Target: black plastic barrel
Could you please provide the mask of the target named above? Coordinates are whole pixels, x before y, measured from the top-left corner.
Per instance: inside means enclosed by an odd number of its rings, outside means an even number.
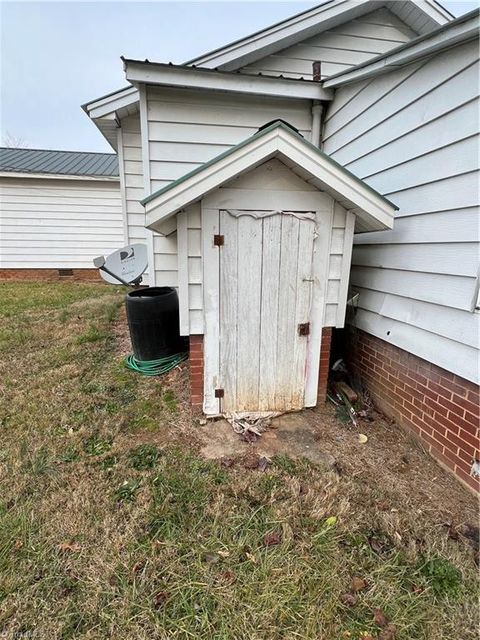
[[[154,360],[181,352],[186,350],[185,339],[180,336],[179,329],[179,316],[178,297],[175,289],[168,287],[149,287],[130,292],[126,296],[126,310],[134,357],[140,361]]]

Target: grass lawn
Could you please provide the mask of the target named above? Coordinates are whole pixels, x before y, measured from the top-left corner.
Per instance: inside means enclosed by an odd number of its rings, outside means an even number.
[[[198,423],[190,414],[186,400],[186,365],[162,380],[144,378],[124,368],[121,357],[126,348],[121,289],[100,285],[7,283],[0,285],[0,638],[76,639],[337,640],[465,640],[477,638],[478,610],[477,568],[470,542],[454,528],[475,519],[475,501],[454,481],[449,495],[431,504],[427,496],[412,503],[408,494],[384,482],[385,467],[342,474],[279,455],[264,472],[229,461],[207,461],[200,456],[197,437]],[[430,461],[425,471],[424,485],[434,487],[444,472]]]

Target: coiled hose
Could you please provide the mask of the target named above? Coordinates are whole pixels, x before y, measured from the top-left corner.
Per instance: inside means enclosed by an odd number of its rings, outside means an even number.
[[[188,353],[184,352],[153,360],[143,361],[138,360],[131,354],[125,358],[125,364],[127,368],[147,376],[157,376],[166,373],[188,358]]]

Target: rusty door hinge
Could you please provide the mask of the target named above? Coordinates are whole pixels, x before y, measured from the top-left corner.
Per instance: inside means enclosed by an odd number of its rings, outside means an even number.
[[[301,336],[308,336],[310,333],[310,323],[308,322],[306,323],[302,323],[298,325],[298,335]]]
[[[224,244],[224,235],[221,235],[217,234],[215,235],[214,236],[214,246],[223,246]]]
[[[223,398],[224,396],[224,389],[218,388],[220,389],[215,389],[215,398]]]

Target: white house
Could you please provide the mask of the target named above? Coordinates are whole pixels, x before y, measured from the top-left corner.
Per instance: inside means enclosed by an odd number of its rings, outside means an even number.
[[[120,195],[117,158],[115,154],[8,148],[0,148],[0,279],[72,277],[76,279],[98,279],[98,272],[93,268],[92,261],[95,256],[110,252],[124,244],[124,228]]]
[[[394,2],[333,0],[182,65],[123,60],[129,86],[83,107],[118,153],[122,199],[128,242],[145,241],[149,249],[149,282],[179,288],[181,332],[190,336],[192,348],[192,399],[209,415],[220,411],[282,409],[279,397],[288,397],[284,409],[313,405],[325,390],[331,331],[344,326],[352,231],[355,235],[350,286],[359,293],[357,313],[350,319],[349,360],[380,406],[422,437],[433,455],[471,486],[479,486],[468,474],[472,458],[478,457],[478,241],[478,10],[456,20],[434,0],[411,0]],[[283,291],[282,261],[275,262],[279,246],[289,256],[295,304]],[[267,323],[281,333],[263,343],[262,328]],[[310,333],[299,343],[299,326],[310,323]],[[312,255],[310,271],[297,258]],[[314,267],[318,254],[324,260],[316,272]],[[305,295],[302,282],[311,283]]]

